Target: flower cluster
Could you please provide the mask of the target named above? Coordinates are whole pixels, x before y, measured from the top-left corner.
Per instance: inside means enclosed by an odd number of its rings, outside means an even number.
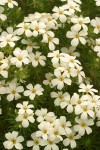
[[[34,115],[33,110],[30,109],[33,108],[33,105],[29,104],[28,106],[28,101],[23,101],[23,104],[18,103],[16,106],[18,109],[19,107],[18,116],[16,118],[17,123],[18,122],[22,122],[22,126],[25,128],[27,128],[29,126],[29,122],[34,123],[35,119],[33,117]]]
[[[9,13],[7,15],[6,11],[11,13],[12,13],[14,7],[19,5],[15,0],[0,0],[0,21],[2,24],[0,30],[0,101],[2,105],[0,105],[0,115],[7,115],[8,126],[7,132],[5,135],[6,141],[2,142],[5,149],[27,149],[40,150],[42,146],[46,150],[66,150],[77,147],[77,142],[84,136],[92,133],[94,124],[95,125],[100,128],[100,100],[99,91],[93,88],[93,83],[91,81],[87,81],[87,73],[85,73],[83,62],[81,62],[81,48],[86,47],[95,55],[95,51],[100,58],[100,38],[98,38],[100,31],[100,18],[98,17],[92,18],[87,16],[81,15],[81,0],[60,0],[63,4],[60,6],[54,6],[51,13],[42,13],[36,12],[33,14],[28,14],[21,23],[12,22],[12,27],[9,18]],[[67,44],[63,45],[60,40],[65,39]],[[61,30],[64,30],[63,35],[63,39],[60,36]],[[98,7],[99,5],[99,0],[95,0]],[[5,105],[6,109],[1,106]],[[8,27],[4,27],[8,25]]]

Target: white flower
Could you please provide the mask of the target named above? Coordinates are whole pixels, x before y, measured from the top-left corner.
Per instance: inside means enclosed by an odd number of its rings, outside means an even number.
[[[41,18],[41,22],[42,20],[45,24],[46,22],[46,30],[48,30],[52,28],[53,29],[58,29],[58,25],[57,22],[51,14],[47,13],[44,15],[45,16]]]
[[[6,64],[8,66],[7,69],[9,68],[10,64],[9,58],[12,56],[8,57],[5,57],[3,52],[0,52],[0,63],[2,64]]]
[[[56,144],[60,142],[59,139],[52,140],[50,137],[47,141],[43,141],[42,139],[41,143],[42,141],[42,146],[47,146],[43,149],[46,150],[59,150],[59,148]]]
[[[59,67],[55,70],[60,70],[64,72],[68,78],[72,77],[76,77],[77,75],[77,70],[73,67],[74,68],[70,68],[68,65],[64,64],[67,65],[63,67]],[[70,63],[69,62],[69,64],[70,64]]]
[[[85,93],[91,93],[89,94],[94,95],[95,92],[98,92],[98,90],[91,88],[94,86],[92,85],[88,85],[90,84],[85,85],[84,83],[81,83],[79,87],[80,89],[77,91]]]
[[[5,80],[1,80],[0,83],[0,94],[6,94],[7,90],[7,88],[6,88],[8,85],[8,83],[5,83]]]
[[[35,54],[33,53],[31,53],[29,54],[31,62],[32,62],[32,66],[35,67],[37,67],[40,63],[41,66],[45,66],[47,64],[45,63],[46,57],[43,55],[41,55],[42,53],[38,51],[37,50]]]
[[[85,78],[85,74],[83,70],[82,72],[82,67],[80,65],[77,69],[78,82],[78,83],[82,83],[84,78]]]
[[[37,119],[38,122],[40,122],[44,121],[45,117],[46,119],[47,113],[47,109],[40,108],[42,109],[40,110],[36,110],[35,115],[38,116]]]
[[[92,126],[94,124],[93,119],[88,119],[84,120],[76,118],[75,119],[76,123],[78,123],[78,125],[74,125],[74,127],[73,127],[76,132],[78,132],[82,137],[85,133],[85,130],[87,134],[89,134],[93,131],[92,130],[89,126]]]
[[[12,27],[8,27],[7,29],[7,33],[6,31],[3,31],[0,37],[0,46],[1,48],[6,46],[7,44],[11,47],[14,47],[15,45],[15,43],[14,42],[19,40],[20,38],[19,37],[14,35],[13,28]]]
[[[65,101],[67,97],[68,93],[67,92],[63,93],[61,90],[60,92],[56,93],[58,92],[51,92],[51,94],[50,94],[52,98],[55,98],[54,104],[57,106],[60,106],[61,102]]]
[[[48,138],[48,134],[49,135],[52,133],[53,129],[53,128],[49,122],[42,121],[38,126],[38,128],[41,130],[37,131],[36,130],[36,135],[37,137],[41,137],[45,140],[49,139]]]
[[[53,126],[55,125],[55,123],[57,116],[54,116],[56,115],[52,112],[48,112],[46,116],[43,118]]]
[[[66,10],[67,9],[62,6],[63,7],[59,7],[55,6],[52,11],[55,13],[52,15],[56,20],[59,19],[62,23],[66,22],[67,18],[66,15],[71,15],[71,13],[70,12]]]
[[[81,31],[80,32],[80,28],[76,28],[74,25],[72,28],[71,26],[71,31],[68,31],[66,35],[68,38],[72,38],[74,40],[71,41],[71,45],[75,47],[79,44],[80,41],[84,46],[86,43],[86,41],[84,37],[86,37],[87,33],[87,32],[83,30]]]
[[[20,28],[16,30],[15,29],[15,33],[18,35],[21,35],[25,33],[25,34],[27,37],[31,37],[32,35],[32,33],[30,29],[30,23],[23,23],[25,22],[19,24],[16,26]]]
[[[0,67],[0,76],[1,74],[4,78],[8,78],[8,71],[6,70],[8,66],[8,64],[4,63],[5,64],[1,64]]]
[[[50,137],[50,139],[54,140],[58,138],[61,142],[63,139],[61,135],[65,135],[65,133],[63,129],[62,129],[60,125],[59,127],[59,121],[55,121],[54,124],[54,126],[52,132],[49,137]]]
[[[40,145],[41,147],[42,139],[37,137],[36,134],[37,133],[33,133],[31,134],[32,140],[27,141],[27,147],[33,147],[32,150],[40,150],[40,146],[39,148]]]
[[[49,73],[46,73],[45,76],[46,80],[43,81],[43,84],[48,85],[51,87],[52,87],[52,86],[51,82],[53,78],[53,73],[52,75],[49,71]]]
[[[94,51],[97,52],[97,56],[100,57],[100,38],[99,38],[97,39],[96,40],[96,46],[94,47]]]
[[[84,100],[83,97],[80,97],[79,94],[76,93],[75,92],[71,98],[73,102],[74,107],[80,106]]]
[[[51,82],[53,86],[57,86],[57,89],[61,90],[64,86],[64,83],[68,85],[71,85],[71,79],[67,78],[67,77],[65,73],[60,74],[62,73],[60,71],[56,71],[55,73],[54,71],[54,75],[57,77],[51,81]]]
[[[65,146],[66,146],[70,145],[72,149],[76,147],[76,141],[74,141],[80,138],[80,135],[75,135],[75,133],[73,131],[72,133],[67,135],[67,138],[63,140],[64,147]]]
[[[7,16],[3,14],[2,14],[4,10],[4,8],[0,6],[0,19],[4,21],[7,19]]]
[[[26,49],[29,53],[32,52],[33,49],[38,49],[39,47],[38,43],[34,42],[33,43],[31,39],[25,40],[27,39],[22,39],[21,43],[27,45]]]
[[[81,11],[78,4],[76,3],[72,0],[67,0],[67,5],[66,3],[64,7],[67,9],[68,9],[68,11],[72,14],[76,13],[75,12],[75,11],[79,11],[80,12]]]
[[[70,121],[66,121],[66,117],[65,116],[61,116],[59,120],[59,122],[60,126],[63,131],[63,133],[64,131],[66,136],[66,132],[68,134],[70,134],[72,133],[71,126],[72,126]]]
[[[17,82],[15,81],[17,80],[12,80],[14,81],[9,82],[7,89],[7,95],[8,93],[7,98],[8,101],[13,101],[14,99],[17,100],[21,98],[21,95],[18,93],[22,93],[24,90],[23,86],[19,86]]]
[[[33,33],[33,36],[37,37],[35,36],[38,36],[40,34],[46,33],[45,32],[45,27],[46,27],[45,23],[41,22],[33,21],[30,26],[33,31],[32,35]]]
[[[6,140],[3,144],[6,150],[7,149],[13,149],[14,147],[19,150],[23,149],[23,147],[21,143],[21,142],[25,141],[24,140],[23,136],[18,136],[18,132],[16,131],[11,132],[13,133],[10,132],[6,133],[5,136],[7,140],[7,142]]]
[[[24,19],[25,22],[29,22],[36,21],[34,20],[40,21],[40,20],[42,17],[42,13],[36,12],[33,14],[29,14],[27,18],[26,16]],[[45,14],[45,13],[44,12],[44,14]]]
[[[90,99],[90,105],[94,107],[95,108],[99,106],[100,106],[100,96],[98,95],[93,95]]]
[[[83,28],[84,31],[87,31],[88,29],[86,25],[84,25],[90,23],[90,18],[88,17],[83,18],[82,16],[78,17],[78,16],[71,18],[71,22],[75,24],[74,26],[75,28],[79,28],[79,29]]]
[[[55,50],[55,45],[58,45],[59,43],[59,39],[54,37],[55,36],[53,32],[49,31],[47,31],[47,32],[43,34],[43,38],[42,42],[47,43],[49,44],[49,48],[51,51]]]
[[[15,6],[13,5],[18,6],[18,3],[16,1],[10,0],[5,0],[5,3],[7,3],[9,8],[13,8]]]
[[[96,18],[91,20],[91,25],[96,28],[94,28],[94,33],[98,34],[99,32],[100,34],[100,18],[98,17],[94,17]]]
[[[33,85],[31,83],[29,84],[25,87],[29,90],[24,91],[24,96],[30,96],[28,97],[32,100],[34,100],[35,96],[38,95],[39,96],[43,94],[44,89],[42,88],[40,84],[36,84],[33,88]]]
[[[7,0],[0,0],[0,5],[5,5],[6,1]]]
[[[81,63],[77,60],[75,56],[70,56],[69,59],[69,64],[68,62],[69,67],[73,68],[77,67],[78,68]]]
[[[31,104],[27,104],[30,102],[26,101],[23,101],[23,104],[19,103],[15,106],[18,108],[19,108],[18,114],[22,114],[26,113],[30,114],[33,113],[33,110],[30,109],[35,107]]]
[[[94,118],[95,112],[94,114],[93,106],[89,105],[88,101],[87,104],[87,105],[83,103],[82,105],[77,105],[75,108],[75,114],[77,115],[81,114],[81,119],[85,120],[86,119],[87,119],[89,115],[91,118]]]
[[[23,64],[29,64],[28,54],[27,50],[21,50],[20,48],[16,48],[13,52],[13,53],[15,57],[13,57],[11,58],[11,62],[13,65],[17,65],[15,66],[19,68],[22,67]]]
[[[66,47],[62,47],[61,49],[62,53],[65,53],[71,55],[69,56],[74,56],[79,57],[80,55],[80,53],[79,52],[75,52],[76,48],[72,46],[71,47],[70,46],[68,50]]]
[[[52,58],[51,60],[54,66],[59,63],[59,61],[61,57],[63,55],[59,52],[59,50],[58,50],[48,53],[48,57]],[[52,57],[53,57],[53,58]]]
[[[100,6],[100,0],[95,0],[96,2],[96,6]]]
[[[17,123],[18,122],[22,122],[22,126],[25,128],[27,128],[29,126],[29,122],[34,123],[35,119],[33,117],[34,113],[29,114],[25,112],[24,114],[19,114],[16,118]]]
[[[63,109],[67,106],[66,110],[68,111],[66,112],[72,113],[73,111],[73,102],[71,98],[70,97],[69,93],[67,93],[66,98],[63,102],[60,103],[60,107]]]

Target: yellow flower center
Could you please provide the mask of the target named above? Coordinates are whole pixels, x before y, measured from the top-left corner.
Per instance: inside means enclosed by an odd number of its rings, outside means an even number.
[[[32,93],[36,93],[36,89],[32,89]]]
[[[13,142],[14,145],[16,143],[16,139],[14,139],[10,140]]]
[[[26,110],[27,110],[27,106],[24,106],[23,109]]]
[[[88,109],[86,107],[82,109],[84,110],[82,111],[87,112]]]
[[[53,120],[49,120],[50,124],[54,123],[53,122]]]
[[[47,80],[50,82],[51,82],[52,78],[51,77]]]
[[[62,9],[61,11],[60,9],[59,14],[62,15],[63,13]]]
[[[96,103],[96,100],[94,99],[91,101],[94,103]]]
[[[39,57],[35,57],[35,60],[38,61],[39,59]]]
[[[82,25],[83,23],[82,19],[81,21],[80,19],[79,24]]]
[[[61,99],[65,98],[64,97],[64,96],[60,94],[58,97]]]
[[[84,122],[82,122],[81,125],[82,127],[86,127],[86,123]]]
[[[50,36],[48,39],[48,42],[51,42],[52,40],[52,38]]]
[[[52,18],[48,18],[48,21],[52,21]]]
[[[47,134],[47,130],[45,128],[43,131],[44,134]]]
[[[54,134],[57,135],[60,133],[58,131],[54,131]]]
[[[76,34],[75,37],[78,38],[79,38],[79,34]]]
[[[33,45],[32,41],[29,41],[28,45],[31,46]]]
[[[39,143],[39,142],[36,138],[36,140],[34,140],[34,142],[37,146]]]
[[[74,9],[74,6],[71,5],[70,8],[73,9]]]
[[[59,78],[60,81],[64,81],[64,78],[62,77]]]
[[[12,94],[16,94],[16,90],[12,90],[11,92]]]
[[[57,54],[56,57],[59,58],[60,56],[60,54]]]
[[[74,63],[74,59],[71,59],[70,62]]]
[[[74,138],[73,134],[72,136],[71,134],[69,137],[70,140],[73,140]]]
[[[98,24],[97,29],[100,29],[100,26]]]
[[[86,88],[86,92],[89,92],[91,90],[88,88]]]
[[[72,72],[70,70],[70,68],[67,69],[68,73]]]
[[[24,29],[27,30],[28,28],[27,24],[26,26],[25,24]]]
[[[7,39],[6,42],[11,42],[11,40],[9,39]]]
[[[65,124],[60,125],[64,128],[65,128]]]
[[[26,119],[28,118],[28,115],[26,114],[24,114],[23,118]]]
[[[79,99],[77,103],[80,104],[81,104],[81,100]]]
[[[20,55],[18,58],[19,61],[22,61],[22,57]]]
[[[39,27],[38,26],[34,29],[37,31],[39,31]]]
[[[52,145],[53,143],[53,141],[48,141],[48,144]]]
[[[8,0],[8,2],[12,2],[12,0]]]

